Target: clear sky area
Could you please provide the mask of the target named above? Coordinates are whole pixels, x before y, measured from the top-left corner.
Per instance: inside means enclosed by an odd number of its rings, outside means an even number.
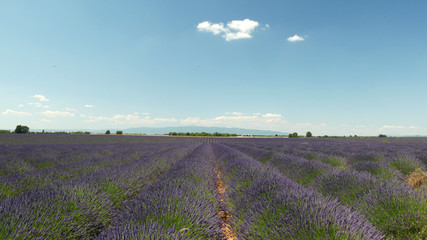
[[[201,126],[234,127],[304,133],[309,130],[315,135],[377,135],[381,133],[391,135],[427,135],[427,1],[362,0],[358,1],[285,1],[249,1],[157,0],[153,1],[63,0],[18,1],[0,0],[0,129],[14,129],[19,123],[34,129],[94,129],[179,126]]]

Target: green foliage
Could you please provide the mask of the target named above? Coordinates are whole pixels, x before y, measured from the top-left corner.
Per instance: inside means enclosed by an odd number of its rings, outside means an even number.
[[[10,133],[10,130],[0,130],[0,134],[3,133]]]
[[[266,156],[261,160],[262,163],[266,163],[272,158],[273,154],[270,154]]]
[[[110,130],[108,130],[104,133],[107,135],[111,134],[110,133]]]
[[[297,227],[299,223],[295,223],[291,220],[287,223],[288,227],[291,231],[279,233],[275,231],[271,231],[271,222],[279,222],[283,221],[283,216],[295,215],[301,213],[294,213],[295,209],[302,208],[297,206],[289,207],[284,205],[282,206],[277,206],[273,208],[267,209],[259,216],[256,219],[249,230],[251,236],[255,236],[251,239],[316,239],[320,240],[327,239],[341,240],[358,239],[360,238],[357,236],[349,236],[344,234],[340,234],[342,231],[339,226],[332,224],[320,224],[314,219],[306,219],[306,223],[305,226]],[[299,202],[296,204],[304,204]]]
[[[306,137],[312,137],[312,134],[309,130],[306,134]]]
[[[297,138],[298,137],[298,133],[296,132],[293,133],[288,135],[289,138]]]
[[[380,139],[381,138],[384,138],[388,136],[384,134],[379,134]]]
[[[117,136],[118,135],[122,135],[123,133],[123,131],[116,131]]]
[[[75,131],[77,132],[71,132],[71,134],[85,134],[89,135],[91,133],[89,132]]]
[[[393,159],[389,161],[389,165],[391,166],[402,173],[402,174],[407,175],[413,172],[418,168],[421,168],[421,164],[413,157],[409,156],[400,156],[398,157]]]
[[[417,196],[413,195],[408,195],[403,192],[399,194],[393,193],[386,189],[380,188],[371,190],[362,201],[358,203],[357,207],[361,213],[365,215],[367,219],[383,232],[391,239],[427,239],[427,204],[426,199],[421,197],[421,194]]]
[[[346,162],[345,158],[340,157],[336,156],[331,156],[326,158],[320,159],[320,161],[330,165],[336,167],[340,169],[346,169]]]
[[[29,132],[29,127],[22,125],[17,125],[14,132],[17,133],[21,134],[22,133],[24,134]]]

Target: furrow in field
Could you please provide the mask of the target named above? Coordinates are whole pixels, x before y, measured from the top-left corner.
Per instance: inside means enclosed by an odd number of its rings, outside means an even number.
[[[221,239],[222,234],[221,229],[221,222],[217,215],[218,209],[216,182],[214,169],[208,144],[203,144],[188,156],[178,162],[157,182],[139,194],[133,201],[128,203],[121,213],[115,220],[110,228],[99,235],[96,239]]]
[[[229,213],[233,216],[230,223],[231,227],[238,237],[244,239],[378,239],[383,239],[382,234],[359,214],[340,204],[334,198],[322,196],[314,191],[303,187],[286,178],[274,169],[266,166],[240,152],[221,144],[212,144],[223,182],[227,190],[225,194],[229,209]]]
[[[221,178],[221,172],[216,168],[215,167],[216,179],[216,186],[219,197],[219,208],[218,215],[221,221],[221,230],[225,240],[236,240],[238,239],[236,235],[231,227],[230,223],[233,216],[229,213],[226,201],[225,196],[226,189]]]
[[[414,190],[411,186],[396,180],[386,180],[377,178],[366,172],[360,172],[353,170],[345,170],[334,168],[321,162],[315,162],[304,159],[300,157],[287,154],[275,154],[265,162],[267,166],[273,167],[282,173],[286,177],[300,184],[310,188],[326,196],[332,196],[338,199],[341,203],[362,214],[375,226],[383,232],[387,237],[401,239],[422,239],[427,237],[427,217],[427,193],[421,189],[420,191]],[[261,149],[239,147],[240,150],[249,152],[250,156],[256,156],[260,162],[263,162],[264,157],[268,152]]]
[[[179,148],[158,153],[145,158],[91,174],[82,178],[69,181],[65,184],[61,183],[53,186],[26,192],[21,197],[11,197],[0,202],[0,239],[56,239],[60,238],[75,239],[91,239],[104,229],[110,225],[113,218],[131,198],[153,183],[180,159],[184,157],[198,146],[193,144],[184,144]]]
[[[102,156],[88,157],[85,161],[73,162],[66,164],[60,164],[51,168],[35,170],[0,178],[0,190],[4,190],[0,192],[0,200],[10,196],[15,197],[24,192],[30,190],[61,184],[90,175],[94,174],[99,171],[101,172],[107,169],[117,167],[133,161],[139,161],[139,159],[153,155],[162,151],[167,151],[167,149],[172,149],[172,147],[159,145],[146,147],[143,145],[129,147],[119,145],[114,148],[107,148],[112,152],[109,154],[102,154]],[[87,156],[91,156],[90,152]]]

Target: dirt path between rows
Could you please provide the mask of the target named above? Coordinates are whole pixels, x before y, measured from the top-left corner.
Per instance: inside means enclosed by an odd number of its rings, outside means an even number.
[[[219,194],[219,201],[220,211],[217,213],[222,223],[221,230],[223,233],[226,240],[237,240],[237,238],[232,229],[230,223],[230,221],[232,217],[229,213],[226,206],[225,195],[225,190],[226,190],[221,179],[221,172],[216,169],[215,168],[216,176],[216,187]]]

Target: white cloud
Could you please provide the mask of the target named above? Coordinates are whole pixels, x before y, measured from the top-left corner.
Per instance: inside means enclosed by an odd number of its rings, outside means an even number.
[[[93,123],[114,123],[115,126],[122,125],[134,125],[157,126],[167,124],[181,125],[210,126],[229,127],[250,128],[272,130],[286,131],[285,126],[286,122],[280,114],[269,113],[262,115],[247,114],[239,112],[233,112],[211,118],[189,117],[180,119],[172,118],[156,118],[148,116],[142,116],[139,114],[119,114],[111,117],[99,116],[87,116],[81,115],[82,118],[85,118],[84,122]]]
[[[222,34],[222,37],[229,41],[233,40],[242,39],[252,38],[252,33],[259,24],[259,22],[248,19],[242,20],[234,20],[227,23],[227,27],[224,26],[224,23],[211,23],[207,21],[202,22],[197,25],[197,29],[202,32],[210,32],[215,35]]]
[[[258,117],[256,116],[219,116],[212,119],[215,121],[224,121],[222,120],[231,121],[229,120],[233,121],[237,121],[248,120],[258,119]]]
[[[20,112],[8,109],[6,111],[2,112],[2,115],[11,116],[30,116],[33,114],[25,112]]]
[[[39,100],[39,101],[46,102],[48,102],[50,100],[45,97],[46,96],[35,94],[37,95],[32,96],[32,97],[40,99]]]
[[[280,114],[276,114],[268,113],[261,116],[266,119],[267,122],[286,122],[283,119],[282,115]]]
[[[304,41],[305,39],[303,37],[299,36],[296,34],[295,35],[287,38],[287,41],[291,42]]]
[[[96,106],[88,104],[87,104],[83,107],[88,108],[94,108]]]
[[[148,125],[155,125],[160,123],[175,122],[179,121],[174,118],[152,118],[148,116],[142,117],[139,116],[134,114],[130,114],[126,115],[119,114],[111,117],[99,116],[89,116],[81,115],[81,117],[86,118],[85,122],[94,123],[102,121],[112,122],[116,124],[122,124],[143,125],[141,124]]]
[[[45,119],[41,119],[42,122],[46,122],[49,123],[53,121],[46,119]]]
[[[74,117],[75,114],[73,113],[68,112],[54,111],[46,111],[41,113],[39,113],[45,116],[52,117]]]
[[[44,105],[41,103],[35,102],[37,103],[31,102],[29,102],[28,105],[30,105],[34,106],[38,108],[50,108],[50,106],[48,105]]]
[[[383,130],[394,129],[418,129],[418,127],[412,126],[400,126],[396,125],[398,126],[394,125],[385,125],[379,129],[379,131]]]
[[[280,114],[276,114],[269,113],[262,115],[262,117],[267,118],[282,118],[282,115]]]
[[[151,114],[147,113],[143,113],[135,112],[132,114],[137,115],[142,115],[147,116]]]
[[[225,127],[231,127],[257,129],[271,130],[282,131],[286,131],[286,120],[280,114],[276,114],[268,113],[263,115],[259,114],[253,114],[251,115],[238,112],[235,112],[235,114],[225,113],[227,114],[223,116],[219,116],[212,118],[208,118],[202,119],[198,117],[189,117],[185,119],[181,119],[180,123],[184,125],[208,126]]]
[[[85,118],[84,122],[93,123],[98,123],[107,122],[114,123],[115,126],[122,125],[135,125],[156,126],[174,123],[175,126],[178,125],[213,126],[226,127],[253,128],[258,129],[273,130],[286,131],[285,126],[286,122],[280,114],[267,113],[262,116],[260,115],[250,115],[239,112],[228,113],[228,114],[211,118],[189,117],[181,119],[171,118],[155,118],[148,116],[143,116],[132,114],[123,115],[121,114],[110,117],[100,116],[81,116]]]
[[[427,129],[416,126],[411,126],[393,125],[385,125],[383,126],[377,130],[377,134],[384,134],[400,136],[407,135],[423,135],[427,134]]]
[[[71,111],[76,112],[77,110],[78,109],[67,107],[64,109],[67,111]]]
[[[204,21],[204,22],[198,24],[197,28],[199,31],[206,32],[211,32],[215,35],[217,35],[223,32],[227,32],[228,30],[225,28],[223,23],[212,24],[208,21]]]
[[[228,115],[232,115],[239,116],[246,115],[244,113],[240,112],[230,112],[232,113],[228,112],[224,114]]]
[[[25,106],[23,104],[19,104],[18,106],[19,108],[23,108]]]
[[[185,125],[195,125],[200,123],[201,121],[202,120],[198,117],[190,117],[180,120],[180,124],[181,123]]]
[[[41,108],[43,105],[41,103],[37,103],[29,102],[28,105],[31,105],[37,107],[37,108]]]
[[[331,125],[324,123],[288,123],[282,114],[274,113],[253,113],[249,114],[235,111],[237,112],[228,112],[224,114],[211,117],[203,118],[195,116],[180,118],[165,118],[148,116],[140,113],[124,114],[118,114],[110,116],[96,116],[80,115],[84,122],[89,123],[93,123],[97,126],[111,127],[146,126],[154,127],[167,126],[195,126],[218,127],[240,128],[268,130],[292,133],[297,131],[300,135],[304,135],[308,131],[312,132],[314,136],[321,136],[325,135],[336,136],[347,136],[351,135],[366,136],[377,136],[381,133],[391,136],[406,135],[427,135],[427,128],[423,128],[415,126],[383,125],[385,126],[349,125],[343,124]]]

